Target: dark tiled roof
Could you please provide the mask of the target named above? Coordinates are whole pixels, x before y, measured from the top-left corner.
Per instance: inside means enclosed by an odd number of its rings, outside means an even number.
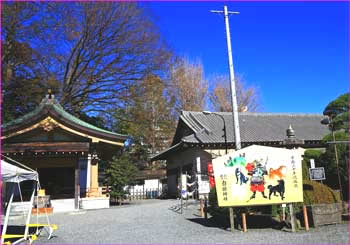
[[[239,114],[239,121],[241,142],[248,144],[270,144],[283,146],[287,138],[286,131],[291,125],[295,132],[296,138],[305,142],[307,147],[307,141],[313,142],[310,144],[318,146],[322,145],[320,142],[325,135],[329,134],[328,127],[320,123],[325,117],[321,114],[311,114],[253,113],[245,112]],[[234,142],[233,117],[231,112],[218,112],[207,114],[200,112],[182,111],[172,145],[171,147],[152,157],[152,161],[163,159],[166,160],[169,155],[175,154],[188,144],[189,145],[196,144],[216,147],[219,148],[225,145],[224,130],[223,132],[224,125],[223,118],[226,126],[227,143],[232,146]]]
[[[181,150],[181,147],[183,143],[184,142],[180,142],[180,143],[174,145],[169,148],[166,149],[150,157],[151,161],[162,160],[168,155],[169,155],[179,150],[180,148]]]
[[[325,117],[320,114],[285,114],[263,113],[253,113],[246,112],[242,113],[239,113],[239,121],[241,141],[244,142],[265,142],[282,141],[287,138],[286,131],[290,124],[295,132],[296,138],[308,141],[315,141],[320,140],[329,132],[328,128],[319,122]],[[227,143],[234,142],[233,120],[232,113],[228,112],[217,112],[210,114],[205,114],[202,112],[183,111],[180,120],[182,120],[193,130],[194,134],[182,138],[182,142],[189,143],[224,143],[223,118],[226,125]]]

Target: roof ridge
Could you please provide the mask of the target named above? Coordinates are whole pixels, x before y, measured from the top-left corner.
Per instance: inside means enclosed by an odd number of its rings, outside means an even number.
[[[268,113],[250,112],[241,112],[238,114],[243,115],[261,116],[301,116],[305,117],[316,116],[323,116],[323,114],[311,113],[292,113],[282,112],[274,113],[268,112]],[[228,113],[231,114],[233,113]]]
[[[313,116],[323,116],[323,114],[321,113],[302,113],[304,112],[298,113],[280,112],[239,112],[239,115],[243,115],[262,116],[306,116],[304,117]],[[183,113],[194,114],[204,114],[203,112],[193,111],[182,111]],[[213,113],[225,115],[232,115],[232,112],[211,112]]]

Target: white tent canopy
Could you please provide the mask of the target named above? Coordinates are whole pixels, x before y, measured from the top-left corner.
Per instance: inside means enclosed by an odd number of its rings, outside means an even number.
[[[1,160],[1,173],[2,181],[5,182],[13,182],[18,183],[23,181],[30,180],[38,181],[38,173],[34,171],[26,170],[22,168],[13,165],[3,160]]]
[[[23,181],[31,180],[38,181],[38,173],[33,170],[28,170],[18,167],[7,162],[1,159],[1,182],[9,182],[16,183],[20,191],[19,183]],[[29,229],[29,225],[31,214],[34,197],[35,191],[34,187],[30,202],[30,207],[28,208],[25,229],[24,235],[18,234],[7,234],[7,229],[9,218],[11,207],[13,200],[14,195],[14,191],[12,191],[10,199],[7,206],[6,214],[4,218],[3,227],[1,237],[1,244],[4,244],[5,239],[17,239],[10,243],[16,244],[21,242],[29,237],[31,245],[32,240],[36,239],[35,235],[28,235]],[[21,166],[25,166],[19,163]]]

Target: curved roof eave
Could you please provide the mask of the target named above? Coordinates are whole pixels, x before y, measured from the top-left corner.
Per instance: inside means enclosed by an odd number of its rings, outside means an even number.
[[[54,99],[49,99],[45,98],[36,109],[29,113],[25,115],[7,123],[1,126],[2,134],[2,138],[24,129],[29,128],[33,125],[37,124],[48,118],[51,118],[63,127],[71,128],[75,132],[81,132],[85,136],[90,136],[93,138],[98,138],[103,141],[118,142],[123,142],[127,139],[127,135],[120,134],[99,128],[95,126],[83,121],[76,117],[65,111],[59,103]]]

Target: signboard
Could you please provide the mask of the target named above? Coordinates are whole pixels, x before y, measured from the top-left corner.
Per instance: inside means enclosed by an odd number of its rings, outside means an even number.
[[[209,177],[204,175],[198,175],[198,193],[201,194],[209,194],[210,190],[209,179]]]
[[[218,206],[244,206],[265,205],[298,202],[303,202],[301,152],[297,150],[291,150],[280,148],[253,145],[217,158],[213,160],[213,166],[218,202]]]
[[[324,168],[323,167],[320,167],[316,168],[311,168],[309,169],[310,177],[311,180],[322,180],[326,179],[325,174]]]

